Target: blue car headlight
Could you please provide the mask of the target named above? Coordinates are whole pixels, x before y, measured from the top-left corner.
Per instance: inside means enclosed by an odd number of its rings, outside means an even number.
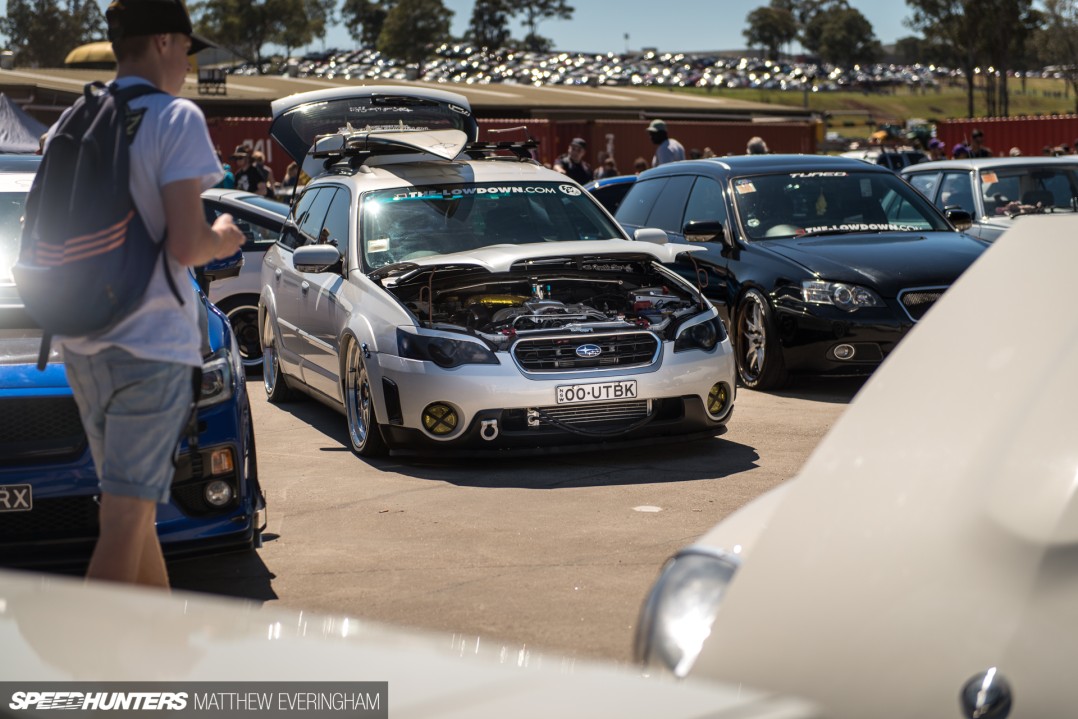
[[[708,637],[727,588],[740,564],[739,557],[721,552],[707,552],[689,549],[668,561],[648,596],[638,622],[634,645],[634,658],[649,668],[665,669],[680,678],[686,676],[701,652],[704,642]]]
[[[707,351],[711,351],[727,336],[726,331],[721,319],[715,317],[711,319],[682,328],[675,341],[674,352],[679,352],[696,349]]]
[[[229,401],[233,397],[234,375],[234,364],[230,350],[222,348],[216,352],[203,362],[200,396],[198,402],[198,408],[213,406]]]
[[[811,304],[830,304],[843,310],[850,312],[869,307],[881,307],[885,306],[879,296],[871,290],[857,285],[816,280],[807,280],[802,282],[802,293],[804,301]]]
[[[467,364],[500,364],[494,352],[485,345],[471,340],[453,338],[442,335],[417,334],[398,327],[397,332],[398,353],[403,358],[433,362],[442,368],[453,368]]]

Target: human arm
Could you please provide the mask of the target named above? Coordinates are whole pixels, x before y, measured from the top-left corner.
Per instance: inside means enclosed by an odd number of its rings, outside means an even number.
[[[222,214],[214,222],[212,227],[206,223],[200,195],[199,179],[188,179],[171,182],[161,189],[167,223],[166,249],[178,262],[186,266],[198,266],[216,259],[223,259],[233,255],[244,245],[245,237],[235,224],[230,214]]]

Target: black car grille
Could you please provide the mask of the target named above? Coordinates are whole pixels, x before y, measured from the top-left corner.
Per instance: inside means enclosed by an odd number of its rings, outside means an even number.
[[[96,538],[98,531],[98,503],[90,496],[34,500],[32,511],[20,512],[5,512],[0,515],[0,543],[7,541],[47,541]]]
[[[908,316],[915,322],[919,321],[943,294],[947,288],[942,286],[937,288],[921,288],[904,291],[899,294],[899,299]]]
[[[660,346],[658,337],[648,332],[631,332],[614,335],[590,335],[548,338],[531,338],[518,341],[513,348],[513,356],[522,369],[529,372],[552,372],[615,368],[622,369],[651,365],[656,360]],[[596,345],[602,350],[595,357],[580,357],[576,350],[583,345]]]
[[[0,400],[0,466],[37,461],[54,461],[77,458],[85,450],[86,440],[74,399],[70,397],[17,397]]]
[[[611,429],[629,426],[646,418],[651,412],[651,400],[646,400],[621,402],[544,407],[530,413],[532,426],[565,426],[584,429]]]

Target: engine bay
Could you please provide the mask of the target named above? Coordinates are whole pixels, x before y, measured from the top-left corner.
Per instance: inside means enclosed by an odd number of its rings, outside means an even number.
[[[427,283],[410,283],[390,289],[427,328],[462,332],[483,338],[498,350],[505,350],[516,338],[555,333],[597,333],[633,329],[647,329],[672,338],[674,328],[705,308],[687,287],[654,271],[647,271],[643,275],[581,276],[571,273],[496,276],[477,283],[474,276],[453,281],[435,280],[433,273]]]

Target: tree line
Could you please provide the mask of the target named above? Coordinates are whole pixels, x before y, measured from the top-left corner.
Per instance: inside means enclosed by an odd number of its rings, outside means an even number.
[[[441,0],[189,0],[188,5],[197,32],[262,68],[266,46],[282,46],[286,55],[317,40],[323,40],[329,28],[341,23],[362,47],[375,48],[391,58],[420,64],[439,44],[452,40],[450,26],[453,14]],[[106,38],[106,21],[97,0],[7,0],[8,13],[0,19],[0,29],[20,66],[61,67],[68,52],[76,46]],[[548,19],[571,19],[575,9],[565,0],[476,0],[464,40],[489,49],[512,47],[541,52],[551,49],[553,41],[539,34],[539,24]],[[527,33],[518,41],[512,37],[511,26],[516,19]]]

